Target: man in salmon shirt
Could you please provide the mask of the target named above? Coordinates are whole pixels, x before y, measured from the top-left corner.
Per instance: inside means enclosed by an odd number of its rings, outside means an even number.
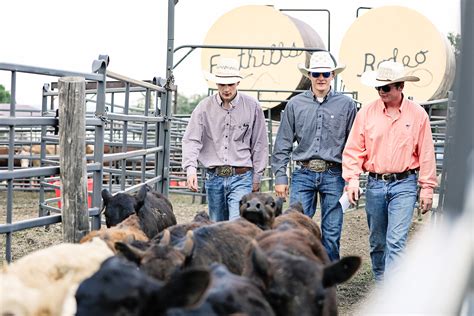
[[[343,153],[342,163],[343,167],[343,177],[347,183],[346,191],[350,202],[354,204],[359,198],[359,175],[363,172],[369,172],[366,191],[366,211],[370,235],[369,239],[372,268],[376,281],[382,281],[386,275],[385,271],[392,272],[405,247],[417,197],[417,181],[421,188],[419,202],[423,215],[432,207],[433,188],[437,185],[434,148],[429,118],[424,108],[404,96],[403,91],[405,81],[420,81],[417,76],[404,76],[404,66],[398,62],[386,61],[381,63],[376,71],[368,71],[362,74],[361,80],[363,84],[373,87],[377,90],[380,98],[362,107],[356,117]]]

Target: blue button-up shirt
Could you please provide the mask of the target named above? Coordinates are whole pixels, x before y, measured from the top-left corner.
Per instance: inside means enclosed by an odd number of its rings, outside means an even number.
[[[291,154],[294,161],[303,161],[313,159],[322,159],[328,161],[342,163],[342,153],[357,111],[354,100],[348,96],[331,89],[322,102],[318,101],[310,89],[290,99],[281,117],[280,125],[275,142],[272,158],[272,169],[275,174],[275,184],[288,184],[286,170]],[[293,143],[297,141],[297,146],[293,149]]]

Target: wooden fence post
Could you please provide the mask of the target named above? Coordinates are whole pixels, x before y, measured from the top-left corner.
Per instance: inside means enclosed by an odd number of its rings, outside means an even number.
[[[81,77],[64,77],[59,79],[58,83],[59,91],[59,146],[61,191],[63,239],[66,242],[78,242],[83,236],[89,232],[89,223],[87,197],[87,180],[85,146],[85,79]]]

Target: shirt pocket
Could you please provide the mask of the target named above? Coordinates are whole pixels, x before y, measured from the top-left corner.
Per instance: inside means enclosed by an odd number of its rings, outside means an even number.
[[[234,126],[233,140],[237,142],[241,142],[243,143],[247,141],[250,137],[251,132],[250,123],[248,122],[240,122]]]
[[[326,114],[326,116],[324,120],[325,124],[323,122],[323,126],[325,126],[328,134],[328,137],[332,137],[336,139],[345,138],[344,131],[345,133],[346,127],[346,118],[344,114],[339,113],[337,114]]]
[[[400,147],[403,147],[410,151],[414,150],[414,140],[415,134],[418,135],[418,133],[415,133],[414,124],[413,122],[404,122],[401,127],[400,130],[399,137],[397,141]]]

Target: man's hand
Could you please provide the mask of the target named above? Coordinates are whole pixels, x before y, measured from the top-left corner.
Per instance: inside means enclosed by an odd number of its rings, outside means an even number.
[[[283,198],[286,199],[288,195],[289,191],[288,189],[288,185],[284,184],[278,184],[280,185],[275,185],[275,190],[277,197]]]
[[[188,189],[194,192],[197,192],[198,190],[198,185],[197,176],[196,174],[192,174],[187,177],[187,185]]]
[[[421,208],[421,213],[424,214],[431,210],[432,204],[432,198],[420,197],[419,204],[420,210]]]
[[[358,186],[357,188],[352,187],[348,187],[347,190],[347,194],[349,202],[353,205],[355,205],[357,202],[359,198],[359,190]]]
[[[259,192],[260,190],[260,182],[254,182],[252,186],[252,192]]]

